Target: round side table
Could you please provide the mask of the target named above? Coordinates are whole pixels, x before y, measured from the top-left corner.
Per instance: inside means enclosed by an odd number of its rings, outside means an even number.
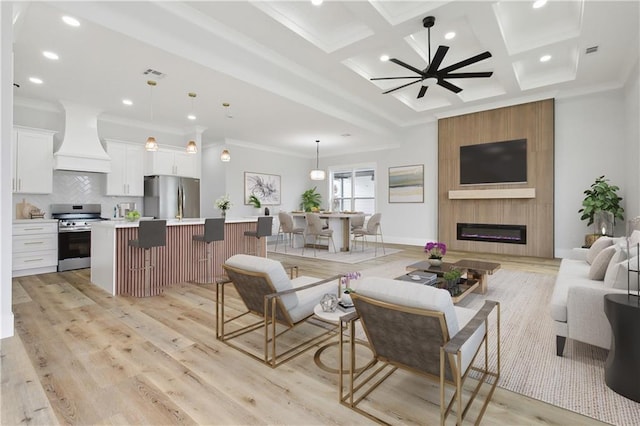
[[[314,361],[318,367],[327,372],[336,374],[340,373],[339,369],[331,367],[325,364],[321,359],[323,352],[329,348],[334,347],[339,345],[340,341],[334,341],[325,344],[318,349],[314,355]],[[338,308],[333,312],[327,312],[323,311],[321,305],[317,304],[314,308],[314,313],[316,316],[324,321],[337,324],[342,316],[346,315],[347,313]],[[365,347],[370,351],[368,344],[363,340],[356,338],[355,344]],[[368,367],[370,362],[364,366],[356,368],[355,373],[359,372]],[[356,330],[356,336],[362,332],[361,328],[360,330]],[[349,340],[343,340],[346,344]],[[343,374],[349,374],[346,370]],[[359,322],[355,325],[359,327]]]
[[[640,402],[640,298],[634,295],[620,294],[606,294],[604,298],[604,311],[612,329],[612,342],[605,366],[605,384],[619,394],[636,402]]]

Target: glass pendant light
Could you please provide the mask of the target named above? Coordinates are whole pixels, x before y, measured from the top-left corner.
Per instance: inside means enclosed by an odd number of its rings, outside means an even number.
[[[191,111],[187,118],[191,120],[195,120],[196,118],[194,110],[194,100],[197,96],[195,92],[189,92],[188,95],[191,99]],[[186,152],[190,154],[196,154],[197,152],[197,146],[195,141],[193,140],[189,140],[186,147]]]
[[[220,160],[223,162],[230,162],[231,158],[230,153],[228,149],[223,149],[222,154],[221,152]],[[231,119],[232,117],[228,111],[228,109],[230,106],[230,104],[226,102],[221,105],[225,108],[225,118]]]
[[[325,180],[326,176],[325,170],[319,169],[319,140],[316,140],[317,147],[316,160],[316,168],[312,170],[311,169],[310,176],[311,180],[319,180],[317,181]]]
[[[153,152],[158,150],[158,144],[154,136],[149,136],[145,144],[145,150],[148,151]],[[151,122],[153,122],[153,87],[155,87],[157,83],[152,80],[148,80],[147,83],[150,87],[150,114]]]

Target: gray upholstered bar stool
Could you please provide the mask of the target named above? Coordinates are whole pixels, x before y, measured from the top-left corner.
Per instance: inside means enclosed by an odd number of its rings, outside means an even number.
[[[206,243],[206,253],[205,258],[198,259],[198,262],[206,262],[205,283],[211,283],[211,273],[213,260],[212,255],[211,243],[224,240],[224,236],[225,218],[206,218],[204,225],[204,234],[196,234],[192,236],[193,241],[202,242]]]
[[[138,235],[138,239],[128,240],[128,245],[134,247],[144,249],[144,267],[140,268],[132,268],[132,270],[137,270],[144,269],[144,296],[147,297],[151,295],[150,286],[150,270],[156,266],[151,264],[151,249],[154,247],[166,246],[166,220],[142,220],[139,222]]]
[[[272,230],[273,216],[259,216],[258,219],[256,229],[255,231],[245,231],[244,234],[245,238],[244,243],[244,253],[249,254],[258,255],[258,245],[262,237],[272,236]],[[247,237],[251,237],[255,238],[254,252],[247,252]],[[265,252],[265,258],[266,256],[266,250]]]

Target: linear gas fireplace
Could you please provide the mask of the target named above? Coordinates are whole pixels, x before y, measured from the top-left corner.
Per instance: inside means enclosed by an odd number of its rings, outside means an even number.
[[[493,242],[513,244],[526,244],[526,225],[513,225],[491,224],[457,223],[457,240],[464,240],[486,242]]]

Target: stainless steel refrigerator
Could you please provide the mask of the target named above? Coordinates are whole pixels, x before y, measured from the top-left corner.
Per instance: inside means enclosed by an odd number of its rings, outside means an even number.
[[[144,183],[144,216],[151,217],[158,219],[174,219],[180,215],[184,218],[198,218],[200,215],[200,179],[170,176],[156,176],[146,176]]]

